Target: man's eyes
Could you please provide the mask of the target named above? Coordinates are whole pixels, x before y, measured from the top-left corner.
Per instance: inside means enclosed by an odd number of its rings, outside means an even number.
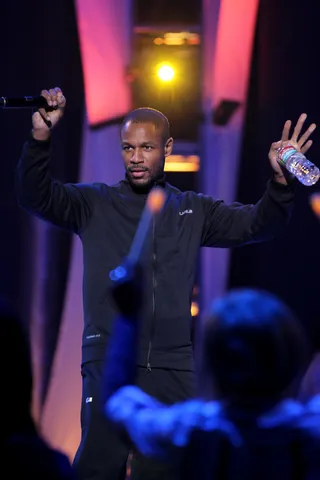
[[[153,149],[154,147],[150,145],[145,145],[147,146],[143,146],[143,149],[147,151],[149,151]],[[121,148],[125,151],[130,151],[134,148],[130,146],[124,146]]]

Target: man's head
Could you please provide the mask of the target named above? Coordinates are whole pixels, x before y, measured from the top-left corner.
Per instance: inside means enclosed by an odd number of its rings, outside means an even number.
[[[303,371],[308,357],[308,348],[305,333],[300,324],[288,307],[275,296],[267,292],[249,289],[231,291],[213,303],[210,314],[204,324],[201,338],[203,351],[203,367],[207,375],[213,379],[213,384],[222,397],[236,404],[258,403],[278,401]]]
[[[163,177],[165,158],[170,155],[172,150],[173,140],[170,136],[170,128],[168,120],[161,112],[151,108],[139,108],[129,113],[124,120],[121,127],[121,142],[122,154],[124,161],[128,180],[136,189],[147,189]]]

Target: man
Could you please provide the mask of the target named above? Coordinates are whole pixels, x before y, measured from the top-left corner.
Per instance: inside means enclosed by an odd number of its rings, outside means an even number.
[[[289,138],[290,122],[286,122],[281,141],[272,145],[269,154],[273,174],[263,198],[255,205],[231,205],[194,192],[183,193],[166,182],[164,175],[164,160],[171,153],[173,144],[167,118],[156,110],[143,108],[133,111],[126,118],[121,128],[121,147],[127,177],[116,185],[110,186],[101,183],[87,184],[63,184],[51,178],[49,169],[50,157],[51,131],[63,116],[66,100],[59,88],[41,91],[51,107],[59,107],[51,112],[42,109],[34,114],[32,134],[24,146],[17,170],[17,194],[20,205],[39,217],[79,235],[84,249],[84,324],[82,354],[83,389],[81,418],[82,438],[74,463],[80,479],[112,480],[123,478],[128,451],[126,445],[112,433],[103,415],[100,403],[102,370],[104,353],[112,331],[112,323],[116,310],[109,292],[108,273],[117,266],[128,252],[149,191],[155,184],[165,189],[167,201],[157,221],[153,223],[149,239],[144,248],[146,284],[142,327],[139,339],[139,352],[137,362],[138,383],[143,390],[168,404],[183,400],[194,395],[193,351],[190,336],[190,301],[200,246],[232,247],[273,238],[286,224],[293,206],[293,192],[277,162],[277,148]],[[134,457],[132,479],[169,478],[169,474],[161,464],[157,465],[142,457]],[[312,125],[299,137],[306,115],[301,115],[289,141],[304,153],[312,145],[308,139],[316,125]],[[178,215],[187,210],[189,215]]]
[[[301,376],[306,366],[309,355],[308,343],[301,324],[286,305],[270,293],[252,289],[233,290],[213,302],[207,317],[201,320],[198,339],[198,392],[196,398],[170,406],[165,406],[134,385],[135,375],[133,367],[135,360],[140,320],[139,314],[143,299],[143,279],[140,268],[128,260],[122,265],[121,276],[116,274],[112,290],[119,312],[114,325],[114,332],[107,352],[104,391],[106,415],[133,447],[150,458],[162,458],[175,469],[180,480],[239,480],[293,480],[307,480],[320,478],[320,467],[318,459],[320,452],[320,400],[316,398],[306,407],[290,398],[290,390]]]

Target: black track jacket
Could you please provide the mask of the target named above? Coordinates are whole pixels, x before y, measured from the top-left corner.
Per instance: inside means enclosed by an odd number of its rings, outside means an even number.
[[[271,239],[285,227],[293,205],[293,194],[291,186],[283,186],[270,179],[262,199],[256,205],[229,204],[192,191],[182,192],[164,181],[162,185],[168,195],[165,205],[152,226],[143,252],[146,269],[145,302],[141,329],[138,362],[139,366],[193,370],[193,352],[190,336],[191,317],[190,307],[200,247],[233,247]],[[83,287],[84,326],[82,348],[82,363],[103,359],[116,312],[109,293],[109,272],[122,263],[130,248],[146,199],[146,194],[135,193],[126,179],[111,187],[103,183],[83,184],[64,184],[51,178],[49,167],[51,152],[50,141],[37,141],[31,138],[25,144],[17,168],[17,193],[19,204],[29,212],[57,226],[76,233],[82,241],[84,266]]]

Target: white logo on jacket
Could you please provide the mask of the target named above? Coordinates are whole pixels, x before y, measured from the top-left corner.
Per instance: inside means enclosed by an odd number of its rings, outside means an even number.
[[[187,209],[181,212],[179,212],[179,215],[182,216],[186,214],[192,214],[193,212],[193,210],[191,209]]]

